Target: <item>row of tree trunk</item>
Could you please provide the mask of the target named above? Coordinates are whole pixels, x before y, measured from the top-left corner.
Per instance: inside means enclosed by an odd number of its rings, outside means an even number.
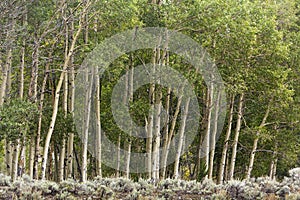
[[[67,15],[67,9],[65,0],[60,0],[61,14],[64,21],[63,35],[65,36],[64,61],[58,83],[52,83],[53,101],[53,111],[50,124],[44,145],[40,147],[41,137],[42,121],[45,93],[47,82],[49,83],[50,61],[45,65],[45,71],[39,98],[38,96],[39,58],[40,44],[43,39],[51,30],[47,30],[39,36],[36,36],[32,57],[31,77],[28,90],[28,97],[33,102],[39,102],[39,111],[38,128],[36,134],[29,139],[31,145],[27,146],[25,138],[17,139],[14,143],[5,140],[5,161],[7,169],[7,174],[11,175],[13,182],[18,175],[18,171],[28,168],[25,163],[29,163],[29,175],[36,179],[40,178],[45,179],[48,170],[52,168],[53,157],[58,157],[55,166],[58,170],[57,174],[58,182],[67,178],[74,177],[75,170],[80,171],[80,177],[83,182],[87,181],[89,123],[91,114],[92,90],[92,84],[95,79],[96,91],[96,116],[97,121],[96,148],[96,175],[102,176],[101,122],[100,118],[101,108],[101,81],[96,68],[86,72],[86,81],[91,84],[86,87],[85,118],[81,165],[79,165],[79,160],[74,148],[74,132],[69,133],[68,137],[63,139],[59,151],[59,156],[55,155],[55,148],[51,146],[51,140],[55,125],[60,101],[62,101],[63,109],[66,119],[69,112],[74,116],[75,71],[73,60],[74,52],[79,36],[83,32],[85,44],[89,42],[87,11],[90,5],[90,0],[83,1],[84,6],[80,13],[78,25]],[[171,102],[172,88],[167,88],[167,94],[164,107],[167,117],[165,125],[161,124],[162,102],[162,87],[159,82],[150,84],[149,93],[150,112],[145,120],[147,136],[146,143],[148,177],[157,180],[167,178],[167,162],[170,149],[172,145],[172,139],[176,133],[176,125],[179,115],[182,117],[179,131],[179,142],[176,148],[175,159],[173,171],[173,178],[180,178],[180,156],[184,148],[185,140],[185,129],[190,100],[185,101],[184,110],[180,113],[183,95],[179,95],[175,110],[171,114]],[[230,95],[227,128],[216,182],[221,183],[225,180],[230,180],[234,178],[236,156],[243,116],[243,109],[245,102],[245,93]],[[213,111],[219,114],[221,93],[211,84],[206,87],[205,100],[205,130],[204,139],[200,140],[198,162],[194,168],[199,170],[194,174],[200,173],[200,160],[205,163],[208,179],[214,179],[213,175],[215,164],[216,135],[218,130],[218,114],[212,115]],[[9,97],[11,89],[12,49],[12,44],[14,37],[14,30],[15,22],[13,18],[9,20],[10,29],[7,33],[7,39],[8,43],[6,51],[6,63],[0,63],[2,68],[0,98],[0,106],[3,105],[5,99]],[[159,40],[157,47],[153,49],[152,63],[153,67],[153,74],[161,66],[169,65],[169,55],[167,51],[168,41],[161,45]],[[270,105],[266,111],[263,119],[256,134],[252,149],[246,178],[250,178],[259,139],[260,129],[265,126],[270,110]],[[133,81],[135,76],[133,62],[126,74],[126,86],[124,96],[124,103],[134,102],[133,93]],[[26,42],[23,37],[21,52],[19,74],[20,79],[19,90],[19,98],[24,99],[24,74]],[[127,152],[125,177],[130,178],[130,169],[132,142],[131,137],[125,144]],[[118,136],[118,166],[116,170],[116,177],[121,176],[120,167],[121,136]],[[275,153],[270,168],[270,177],[275,178],[277,158]],[[235,130],[232,130],[235,110],[237,114]],[[26,152],[29,152],[29,162],[25,162]],[[27,24],[27,18],[24,14],[23,23]],[[235,109],[235,98],[238,98],[237,109]],[[43,156],[40,168],[41,152],[43,148]],[[230,139],[233,131],[234,133],[232,144]],[[49,58],[51,58],[53,51],[49,51]],[[60,99],[61,90],[63,90],[63,98]],[[216,102],[212,102],[216,93]],[[159,154],[162,146],[162,155]]]

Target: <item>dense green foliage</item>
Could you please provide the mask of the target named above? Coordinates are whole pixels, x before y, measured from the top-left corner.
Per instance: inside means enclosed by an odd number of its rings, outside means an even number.
[[[67,141],[71,133],[75,133],[73,166],[74,170],[72,177],[79,180],[83,149],[82,144],[74,127],[71,102],[71,81],[72,69],[78,70],[85,57],[103,40],[121,31],[142,27],[164,27],[181,32],[192,38],[205,48],[218,68],[225,83],[228,101],[234,96],[234,111],[230,141],[224,141],[228,124],[226,123],[216,144],[213,179],[217,179],[224,142],[229,144],[227,159],[231,157],[234,134],[237,122],[238,98],[241,94],[246,94],[242,112],[242,123],[238,145],[235,172],[235,178],[244,178],[247,171],[254,140],[259,137],[255,158],[252,177],[269,176],[271,162],[276,164],[276,177],[282,179],[290,169],[299,165],[300,141],[299,115],[300,111],[300,56],[300,2],[296,0],[242,0],[164,0],[160,1],[136,0],[124,1],[120,0],[100,1],[91,0],[51,1],[2,0],[0,4],[0,77],[1,93],[5,94],[0,109],[0,163],[5,162],[5,149],[8,143],[13,144],[20,138],[22,146],[27,146],[25,173],[29,174],[30,156],[30,146],[35,145],[36,138],[40,137],[40,151],[43,149],[53,113],[56,89],[69,49],[78,29],[83,28],[80,33],[66,71],[69,76],[67,97],[68,103],[66,112],[62,98],[67,90],[60,89],[61,96],[53,134],[51,138],[49,158],[53,159],[47,163],[48,179],[57,181],[59,155],[68,147]],[[120,147],[126,149],[130,141],[132,152],[146,152],[147,146],[143,139],[130,137],[120,129],[114,121],[111,109],[111,97],[113,89],[120,78],[132,67],[152,62],[153,49],[144,49],[126,54],[115,60],[101,78],[101,126],[110,140],[117,144],[120,135]],[[185,60],[171,52],[168,56],[170,65],[186,77],[193,86],[199,102],[201,117],[199,133],[189,150],[180,160],[181,179],[192,180],[201,180],[207,173],[203,158],[197,169],[199,145],[205,133],[207,87],[202,78]],[[149,103],[149,85],[145,85],[134,92],[133,97],[129,103],[131,116],[135,123],[145,127],[150,108]],[[88,179],[96,176],[96,159],[88,153]],[[170,116],[175,113],[178,98],[172,93],[170,103]],[[112,176],[116,174],[116,170],[102,165],[103,176]],[[162,105],[166,105],[167,88],[161,88],[163,96]],[[167,167],[167,177],[173,177],[173,163]],[[132,179],[147,178],[147,174],[131,174]],[[268,108],[271,109],[265,124],[260,125]],[[7,167],[0,165],[0,172],[6,173]],[[177,122],[174,134],[178,134],[180,126]],[[41,127],[37,126],[41,115]],[[38,127],[42,133],[37,137]],[[25,80],[20,79],[22,72]],[[45,81],[45,90],[41,90]],[[228,105],[227,118],[230,111]],[[37,163],[40,168],[41,159]],[[22,52],[25,56],[22,61]],[[21,89],[24,95],[20,96]]]

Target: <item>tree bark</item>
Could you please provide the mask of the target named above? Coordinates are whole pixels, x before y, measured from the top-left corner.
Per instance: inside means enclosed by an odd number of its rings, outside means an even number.
[[[57,115],[58,109],[59,99],[59,95],[62,85],[64,77],[64,75],[68,66],[70,59],[73,54],[74,48],[75,50],[75,45],[77,41],[79,35],[82,29],[82,17],[81,15],[79,22],[79,26],[73,40],[72,39],[72,43],[69,49],[68,55],[64,63],[61,75],[60,76],[56,89],[55,93],[55,97],[53,107],[53,111],[51,121],[47,135],[45,142],[44,152],[43,156],[42,173],[42,178],[44,181],[46,172],[46,167],[48,155],[49,146],[52,134],[53,133]],[[84,13],[86,12],[89,5],[87,5],[82,12]]]
[[[162,172],[162,179],[165,179],[166,175],[167,165],[167,147],[169,135],[169,130],[170,116],[170,105],[171,93],[171,89],[169,86],[167,90],[166,104],[165,108],[166,110],[166,114],[167,118],[165,123],[164,136],[163,148],[162,157],[162,163],[163,167]]]
[[[244,93],[242,93],[239,98],[238,113],[237,123],[236,126],[235,133],[232,150],[232,155],[230,165],[229,175],[228,179],[231,180],[234,178],[234,171],[236,158],[237,150],[238,140],[240,132],[241,127],[242,113],[243,106],[244,100]]]
[[[11,83],[11,79],[10,74],[11,76],[12,58],[12,44],[14,40],[13,33],[14,35],[15,20],[11,19],[10,19],[8,23],[11,23],[7,25],[10,26],[10,30],[7,31],[6,39],[7,43],[6,62],[2,71],[2,83],[0,93],[0,106],[2,106],[4,102],[6,97],[9,93]]]
[[[148,157],[147,164],[148,178],[152,178],[153,164],[152,166],[153,156],[154,156],[152,151],[153,145],[153,136],[154,116],[154,112],[153,114],[155,107],[155,85],[153,82],[153,80],[150,80],[149,96],[150,110],[149,114],[148,119],[146,122],[147,126],[148,124],[147,131],[146,149]],[[157,54],[157,50],[155,47],[153,50],[152,60],[153,68],[153,73],[155,72],[156,58]]]
[[[130,177],[130,166],[131,150],[132,142],[130,138],[127,145],[127,149],[126,162],[126,178],[129,179]]]
[[[117,154],[117,165],[116,174],[116,178],[119,178],[120,176],[120,158],[121,144],[121,136],[119,133],[118,137],[117,148],[118,149]]]
[[[216,102],[214,104],[215,114],[213,124],[213,129],[210,143],[211,143],[210,160],[209,170],[208,174],[208,178],[211,179],[213,178],[213,170],[214,162],[215,148],[216,138],[218,126],[219,109],[220,103],[221,93],[222,92],[218,91]]]
[[[92,72],[89,72],[87,67],[86,72],[86,83],[88,83],[86,88],[85,105],[86,110],[85,111],[85,120],[83,136],[82,140],[83,144],[82,159],[82,182],[86,182],[87,180],[87,164],[88,138],[89,132],[90,118],[91,112],[90,114],[91,108],[92,95],[92,91],[94,76],[94,72],[92,68]],[[91,75],[89,78],[89,73],[91,73]]]
[[[17,139],[14,145],[13,153],[12,166],[12,172],[11,177],[13,183],[16,179],[18,174],[18,163],[20,148],[20,139]]]
[[[102,156],[101,136],[102,133],[101,128],[101,120],[100,115],[101,107],[100,109],[101,97],[101,86],[100,79],[98,69],[96,66],[95,70],[96,78],[96,110],[97,120],[97,124],[96,147],[97,145],[96,154],[97,167],[96,172],[97,176],[102,177],[102,159],[101,154]]]
[[[183,146],[184,139],[184,135],[186,123],[187,117],[189,110],[189,108],[190,98],[188,98],[184,107],[184,110],[182,116],[181,123],[182,121],[180,128],[179,135],[180,133],[179,141],[176,154],[174,166],[174,178],[177,179],[179,178],[179,163],[182,150]]]
[[[131,68],[129,73],[128,84],[128,95],[129,99],[128,106],[131,101],[133,104],[133,85],[134,75],[133,58],[131,54],[130,56],[130,64]],[[126,164],[126,177],[129,178],[130,172],[130,165],[131,153],[132,141],[131,139],[132,133],[131,130],[129,134],[128,145],[127,153]],[[131,128],[133,125],[134,124],[131,124]],[[128,75],[127,73],[126,75]]]
[[[267,119],[269,115],[271,103],[271,100],[268,105],[267,109],[260,125],[259,124],[259,128],[257,132],[256,131],[256,136],[254,140],[252,150],[250,154],[250,159],[248,169],[246,176],[246,177],[248,180],[251,176],[251,174],[253,167],[255,155],[257,149],[258,141],[259,141],[260,129],[264,127]]]
[[[5,140],[6,146],[5,144],[6,148],[5,150],[6,154],[5,157],[6,167],[6,171],[8,176],[12,175],[11,174],[12,164],[12,146],[11,141],[7,140]]]
[[[8,98],[10,94],[11,90],[11,78],[12,58],[12,44],[14,41],[14,35],[15,19],[10,19],[8,23],[11,23],[7,25],[10,26],[10,31],[9,29],[6,36],[6,40],[8,44],[7,46],[7,50],[6,55],[7,53],[6,61],[3,72],[3,77],[0,94],[0,106],[2,106],[6,98]],[[10,152],[10,155],[7,156],[8,160],[5,162],[10,164],[7,167],[10,172],[8,173],[10,174],[13,181],[16,179],[17,173],[18,162],[19,144],[19,139],[17,139],[14,145],[10,140],[9,144],[10,148],[8,152]],[[13,155],[11,155],[11,154],[12,149],[13,151]]]
[[[204,152],[203,152],[205,156],[205,171],[209,172],[208,171],[209,167],[209,155],[210,149],[211,129],[212,106],[212,102],[214,90],[213,83],[210,83],[210,84],[207,89],[206,102],[206,113],[205,113],[207,117],[206,126],[206,130],[204,140],[203,142],[204,146]]]
[[[45,73],[42,85],[41,92],[39,107],[39,111],[38,128],[37,133],[35,141],[34,157],[33,176],[31,176],[35,179],[38,179],[38,164],[40,156],[39,152],[40,146],[40,139],[42,126],[43,108],[44,101],[45,91],[46,86],[48,77],[48,67],[46,67],[46,73]],[[48,66],[49,66],[49,64],[45,65]]]
[[[31,76],[28,93],[28,97],[32,102],[36,102],[37,94],[37,87],[38,73],[39,55],[39,48],[40,44],[39,43],[39,39],[35,37],[34,40],[35,45],[34,47],[34,51],[32,55],[32,61]],[[34,159],[34,153],[35,149],[34,145],[30,145],[29,168],[29,173],[30,177],[33,177]],[[31,138],[31,143],[34,144],[34,137]]]
[[[155,113],[155,118],[154,123],[155,121],[154,131],[155,141],[154,139],[153,154],[153,173],[152,177],[156,180],[159,180],[159,176],[160,160],[160,145],[161,135],[160,131],[161,123],[160,125],[161,117],[161,102],[162,94],[161,87],[159,87],[159,89],[158,94],[156,98]]]
[[[74,148],[74,130],[73,129],[71,133],[69,133],[67,149],[67,177],[70,178],[72,177],[73,170]],[[74,112],[75,94],[75,71],[73,61],[73,55],[71,55],[69,67],[70,67],[71,76],[70,77],[70,84],[71,88],[69,94],[70,92],[69,111],[74,119]],[[71,21],[70,36],[72,41],[73,41],[74,23],[72,19]]]
[[[65,163],[65,159],[66,143],[65,136],[63,132],[61,146],[60,150],[59,167],[59,180],[60,182],[64,180]],[[62,16],[64,20],[65,41],[65,53],[64,60],[66,60],[68,56],[69,44],[69,31],[67,22],[66,17],[67,17],[65,13],[66,5],[67,5],[65,1],[66,0],[62,0]],[[63,105],[64,117],[65,121],[67,119],[68,109],[68,73],[67,71],[64,75],[64,79],[63,92],[64,96],[63,97]],[[66,69],[68,72],[69,64],[70,63],[67,63],[67,67]]]
[[[228,143],[230,138],[232,126],[233,117],[234,105],[234,101],[235,97],[233,94],[230,100],[230,109],[228,119],[228,125],[224,142],[221,159],[220,163],[219,172],[217,183],[220,184],[222,184],[224,180],[224,174],[226,162],[227,153],[229,144]]]

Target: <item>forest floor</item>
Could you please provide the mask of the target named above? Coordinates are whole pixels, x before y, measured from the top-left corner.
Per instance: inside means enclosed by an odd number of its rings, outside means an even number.
[[[236,180],[230,181],[225,184],[216,184],[211,180],[206,179],[200,182],[169,179],[163,180],[155,184],[148,180],[140,179],[137,183],[124,178],[99,178],[97,177],[93,180],[82,183],[70,179],[59,183],[49,181],[31,180],[27,175],[17,179],[13,184],[10,180],[10,177],[0,174],[0,199],[89,199],[104,199],[111,200],[115,199],[124,200],[149,200],[166,199],[175,200],[224,199],[263,199],[267,200],[280,199],[286,199],[295,200],[300,199],[300,178],[296,177],[287,177],[283,180],[279,182],[265,177],[247,180]]]

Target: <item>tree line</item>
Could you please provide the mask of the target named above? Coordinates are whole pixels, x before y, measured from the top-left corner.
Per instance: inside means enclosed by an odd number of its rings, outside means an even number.
[[[26,172],[31,178],[60,181],[70,178],[85,181],[95,176],[104,177],[151,178],[157,180],[169,177],[191,180],[200,180],[205,177],[220,183],[237,178],[247,178],[265,176],[275,179],[287,175],[288,170],[299,165],[299,62],[300,37],[299,30],[299,11],[300,2],[296,0],[265,1],[181,0],[143,0],[121,1],[78,0],[36,1],[17,0],[13,1],[4,0],[0,4],[0,44],[1,48],[0,61],[0,143],[0,172],[10,175],[13,180]],[[144,49],[127,53],[116,59],[101,77],[96,67],[93,78],[87,71],[84,81],[88,82],[95,81],[95,87],[84,90],[82,115],[76,114],[76,78],[79,74],[80,66],[88,54],[105,39],[125,30],[137,29],[141,27],[164,27],[184,34],[196,41],[208,52],[223,79],[227,96],[227,104],[222,106],[220,96],[213,84],[207,85],[203,77],[188,63],[180,56],[168,51],[168,43],[162,40],[152,49]],[[153,83],[147,84],[135,90],[133,80],[139,76],[134,67],[146,63],[172,67],[182,74],[193,87],[199,104],[199,114],[197,136],[189,146],[185,146],[188,133],[185,128],[190,123],[186,116],[190,107],[190,99],[185,99],[172,88]],[[146,138],[142,139],[127,134],[116,124],[111,107],[112,92],[121,77],[124,77],[123,103],[129,106],[129,112],[133,122],[145,128]],[[104,135],[116,145],[116,169],[102,163],[104,156],[109,156],[109,149],[101,145]],[[148,154],[145,162],[148,172],[132,173],[129,164],[135,161],[133,156],[135,152]],[[225,127],[217,127],[222,117],[213,113],[222,108],[226,109]],[[76,118],[84,116],[79,128],[75,126]],[[94,145],[94,155],[88,150],[91,139]],[[168,163],[173,148],[174,162]],[[179,139],[178,143],[171,142],[176,135]],[[89,119],[95,120],[95,124],[89,125]],[[217,131],[221,132],[219,140],[217,136]]]

